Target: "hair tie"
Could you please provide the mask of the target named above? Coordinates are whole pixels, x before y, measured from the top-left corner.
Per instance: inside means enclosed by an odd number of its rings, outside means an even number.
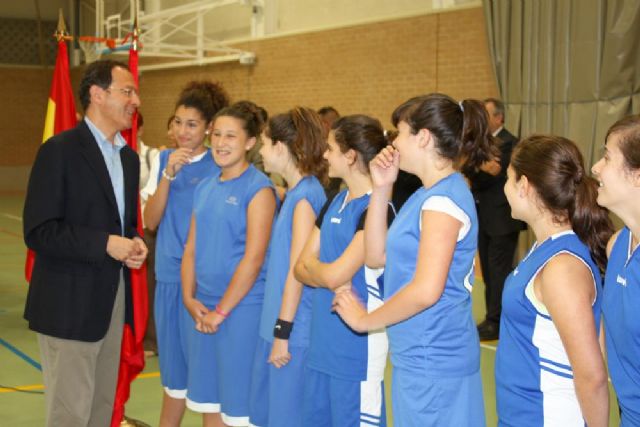
[[[463,101],[459,101],[458,103],[459,109],[460,107],[461,112],[464,112]]]

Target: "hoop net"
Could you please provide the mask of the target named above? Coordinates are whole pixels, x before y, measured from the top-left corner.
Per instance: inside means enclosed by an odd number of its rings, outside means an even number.
[[[100,59],[104,48],[103,43],[92,41],[82,40],[78,40],[80,48],[81,48],[84,54],[85,62],[88,64],[96,61]]]

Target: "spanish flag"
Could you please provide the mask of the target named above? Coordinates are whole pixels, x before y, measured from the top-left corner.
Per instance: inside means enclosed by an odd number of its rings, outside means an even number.
[[[143,345],[143,341],[146,330],[148,315],[147,266],[145,261],[139,270],[130,270],[131,276],[133,311],[133,329],[125,323],[122,340],[120,362],[114,407],[111,422],[112,427],[119,426],[124,417],[124,410],[125,404],[129,398],[131,383],[144,368],[145,364]],[[137,31],[134,31],[134,38],[129,54],[129,68],[134,78],[137,87],[138,85],[138,50]],[[133,150],[137,152],[137,125],[138,117],[137,112],[134,116],[131,129],[122,133],[128,144]],[[138,203],[138,235],[143,236],[140,202]]]
[[[58,42],[57,56],[51,88],[48,102],[43,135],[42,140],[43,143],[56,134],[68,129],[75,127],[77,123],[74,96],[70,80],[68,55],[66,41],[61,36]],[[25,275],[27,282],[30,282],[35,256],[34,251],[28,250],[25,266]]]

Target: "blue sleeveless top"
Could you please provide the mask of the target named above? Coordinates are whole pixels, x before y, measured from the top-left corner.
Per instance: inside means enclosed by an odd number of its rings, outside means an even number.
[[[195,258],[195,265],[197,288],[195,297],[207,304],[217,304],[223,296],[245,251],[247,227],[247,211],[250,203],[257,192],[266,187],[274,189],[268,177],[251,165],[241,175],[231,180],[221,181],[219,174],[205,180],[196,188],[194,199],[194,213],[196,225]],[[239,304],[260,304],[263,298],[266,267],[265,261],[252,288]]]
[[[539,427],[546,425],[583,425],[584,423],[575,392],[572,368],[558,332],[547,310],[535,297],[532,281],[538,273],[556,254],[567,253],[574,255],[585,263],[593,274],[596,297],[592,309],[598,331],[600,321],[601,289],[601,278],[598,268],[592,258],[587,247],[573,232],[569,231],[555,235],[533,248],[508,277],[504,287],[499,342],[495,361],[496,399],[500,426]]]
[[[615,242],[610,255],[606,272],[603,296],[603,311],[607,353],[609,373],[622,411],[621,420],[621,427],[640,426],[640,250],[632,247],[632,234],[626,226],[620,232]]]
[[[386,301],[413,279],[416,268],[421,232],[420,222],[423,204],[430,198],[436,196],[448,198],[467,215],[470,221],[470,228],[464,237],[457,242],[444,289],[440,298],[435,304],[407,319],[387,328],[392,362],[394,367],[416,372],[423,376],[434,378],[461,377],[476,373],[479,369],[480,354],[478,334],[472,315],[471,291],[474,278],[474,259],[477,246],[478,224],[473,197],[461,174],[455,173],[444,178],[429,188],[421,187],[405,202],[389,230],[386,246],[386,261],[384,277]]]
[[[193,206],[193,201],[195,189],[201,181],[218,173],[220,169],[215,163],[209,150],[207,150],[203,157],[198,161],[184,165],[176,176],[175,180],[171,182],[166,207],[158,229],[156,245],[156,255],[155,270],[157,281],[179,283],[181,279],[180,273],[182,257],[188,234]],[[176,150],[163,150],[160,154],[160,167],[157,182],[162,179],[162,172],[167,166],[169,155]]]
[[[285,284],[290,267],[290,258],[294,213],[299,201],[305,200],[310,204],[317,217],[326,200],[324,189],[316,177],[312,176],[306,176],[296,186],[288,191],[278,214],[270,244],[270,255],[267,269],[264,300],[260,325],[260,336],[268,342],[273,342],[273,329],[280,312]],[[311,315],[311,294],[313,289],[304,285],[301,298],[294,320],[294,326],[288,342],[291,346],[308,347]]]

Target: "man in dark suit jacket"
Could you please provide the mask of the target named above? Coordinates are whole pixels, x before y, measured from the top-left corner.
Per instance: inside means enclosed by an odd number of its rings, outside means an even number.
[[[471,188],[475,199],[479,222],[478,248],[483,279],[485,285],[486,319],[477,326],[481,340],[492,340],[498,338],[501,309],[502,292],[505,279],[512,270],[514,256],[517,245],[519,233],[525,226],[522,222],[512,219],[511,210],[503,190],[506,179],[506,174],[512,151],[517,142],[517,138],[504,128],[504,104],[495,98],[487,98],[485,104],[489,117],[489,128],[494,137],[499,138],[500,148],[500,158],[487,162],[481,166],[480,170],[465,174],[471,182]]]
[[[54,136],[40,147],[31,172],[25,203],[23,220],[25,243],[37,253],[25,308],[25,316],[31,329],[37,332],[42,361],[47,409],[47,426],[106,426],[110,424],[118,372],[122,331],[125,319],[132,324],[132,312],[129,268],[140,268],[147,254],[146,246],[136,232],[139,161],[136,153],[129,148],[119,132],[131,127],[132,117],[140,103],[134,79],[125,64],[107,60],[92,63],[88,66],[82,79],[79,94],[86,116],[75,128]]]

